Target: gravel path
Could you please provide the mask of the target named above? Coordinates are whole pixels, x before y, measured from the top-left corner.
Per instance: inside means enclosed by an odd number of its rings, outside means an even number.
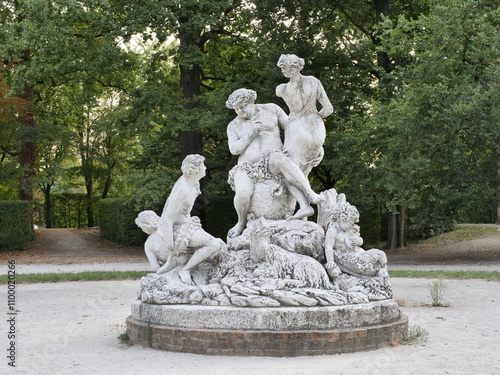
[[[2,356],[0,373],[56,375],[81,374],[149,374],[188,375],[192,374],[215,375],[229,374],[252,375],[324,375],[328,374],[371,375],[411,375],[466,374],[495,375],[500,373],[499,351],[500,305],[500,283],[477,280],[448,281],[449,289],[446,295],[449,307],[431,307],[428,286],[432,280],[393,278],[392,282],[396,299],[409,319],[411,326],[415,325],[429,331],[429,341],[416,341],[409,345],[403,345],[367,352],[328,356],[284,358],[220,357],[166,352],[135,346],[129,347],[119,342],[118,335],[124,332],[124,320],[130,313],[130,302],[134,299],[138,286],[138,281],[73,282],[50,284],[20,284],[17,290],[17,306],[16,369],[8,367],[6,355]],[[1,326],[2,346],[8,347],[5,321]]]
[[[500,283],[480,280],[447,280],[448,290],[445,297],[450,307],[432,307],[428,288],[432,279],[390,278],[396,299],[409,319],[410,325],[425,329],[429,334],[429,340],[368,352],[329,356],[286,358],[223,357],[164,352],[136,346],[129,347],[119,342],[118,335],[125,331],[125,319],[130,313],[130,304],[135,298],[139,284],[137,280],[27,284],[16,284],[16,297],[15,368],[8,366],[9,331],[8,314],[8,285],[0,285],[0,310],[4,323],[0,325],[0,347],[5,348],[0,365],[0,374],[58,375],[79,374],[225,375],[237,373],[241,375],[366,375],[401,375],[422,375],[461,374],[500,375]],[[57,249],[67,249],[59,253],[52,247],[34,246],[29,253],[4,253],[1,258],[0,272],[5,275],[8,271],[7,260],[16,257],[16,273],[77,272],[91,270],[148,270],[148,263],[141,249],[125,249],[97,240],[90,230],[87,244],[77,252],[67,252],[76,241],[59,242]],[[483,257],[497,251],[499,243],[492,240],[490,247],[468,262],[423,263],[421,258],[405,258],[397,254],[389,255],[389,269],[468,270],[500,271],[500,263]]]

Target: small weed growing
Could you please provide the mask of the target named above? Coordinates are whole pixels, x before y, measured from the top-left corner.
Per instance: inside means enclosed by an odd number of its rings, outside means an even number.
[[[444,280],[440,279],[434,281],[429,285],[429,289],[431,296],[432,302],[432,306],[436,306],[445,307],[450,305],[444,301],[444,297],[446,292],[448,288],[448,285]]]
[[[420,341],[424,342],[428,340],[429,336],[429,334],[427,330],[418,326],[410,326],[407,333],[402,337],[401,342],[404,345],[408,345],[416,341]]]
[[[150,323],[148,321],[148,324],[146,330],[146,340],[148,344],[148,347],[152,348],[153,344],[153,331]]]
[[[129,345],[130,347],[131,343],[130,338],[128,334],[129,333],[123,333],[119,335],[118,338],[122,344]]]
[[[124,324],[114,324],[111,329],[116,333],[120,343],[127,345],[132,345],[129,335],[126,332],[126,325]]]

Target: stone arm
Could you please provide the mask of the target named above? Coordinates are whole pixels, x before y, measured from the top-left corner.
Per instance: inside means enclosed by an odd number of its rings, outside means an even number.
[[[338,229],[333,226],[329,226],[325,234],[325,255],[327,263],[334,262],[334,250],[336,239],[337,233],[338,235]]]
[[[320,104],[322,105],[322,109],[319,111],[319,115],[323,118],[325,118],[328,116],[333,113],[333,106],[330,101],[320,81],[318,79],[318,91],[317,95],[318,95],[317,99]]]
[[[230,124],[227,129],[228,143],[229,149],[232,155],[241,155],[248,147],[251,143],[255,137],[257,133],[255,129],[251,132],[242,137],[239,137],[235,130],[234,130]]]
[[[288,115],[284,112],[282,108],[278,106],[275,107],[277,107],[276,110],[278,118],[278,124],[281,129],[286,130],[286,129],[288,125]]]

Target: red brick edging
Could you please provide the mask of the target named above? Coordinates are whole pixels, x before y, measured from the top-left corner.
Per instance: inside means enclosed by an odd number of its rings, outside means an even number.
[[[127,333],[132,343],[167,351],[214,355],[241,356],[272,356],[276,357],[322,355],[347,353],[372,350],[383,347],[398,344],[408,329],[408,318],[402,314],[398,321],[386,324],[348,329],[332,330],[272,331],[246,330],[187,329],[150,324],[139,321],[130,316],[126,319]]]

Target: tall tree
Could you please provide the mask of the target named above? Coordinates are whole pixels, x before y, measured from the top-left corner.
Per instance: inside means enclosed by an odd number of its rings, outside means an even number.
[[[181,157],[194,153],[202,153],[202,138],[197,111],[191,111],[199,106],[199,97],[202,91],[203,83],[203,66],[206,61],[205,48],[208,43],[222,35],[231,34],[230,25],[235,16],[235,12],[241,5],[241,0],[161,1],[119,1],[115,3],[116,11],[123,13],[122,24],[122,29],[126,38],[137,33],[142,33],[147,38],[155,38],[158,44],[163,44],[170,35],[174,35],[178,41],[177,55],[176,62],[180,70],[179,83],[185,109],[187,110],[183,127],[180,131]]]
[[[413,223],[425,237],[447,230],[468,211],[473,211],[475,206],[485,206],[484,196],[493,196],[497,184],[498,148],[498,113],[495,102],[498,98],[500,72],[499,65],[498,8],[488,1],[466,1],[449,0],[431,3],[430,13],[415,20],[400,18],[396,29],[390,24],[383,41],[392,59],[406,59],[409,63],[394,70],[391,78],[396,82],[397,91],[390,103],[379,102],[374,120],[380,142],[379,156],[375,163],[386,190],[394,199],[394,203],[407,207]]]
[[[41,133],[37,128],[37,122],[42,121],[44,102],[49,96],[44,93],[64,85],[83,86],[99,85],[103,87],[124,89],[123,84],[134,63],[133,57],[122,49],[118,42],[113,14],[109,10],[109,1],[97,2],[92,1],[60,0],[33,2],[16,1],[2,1],[4,6],[2,16],[3,26],[0,37],[0,47],[4,63],[8,66],[13,89],[25,102],[26,109],[18,119],[21,124],[19,154],[19,159],[22,172],[19,186],[20,198],[28,200],[32,202],[37,153],[37,138]]]

